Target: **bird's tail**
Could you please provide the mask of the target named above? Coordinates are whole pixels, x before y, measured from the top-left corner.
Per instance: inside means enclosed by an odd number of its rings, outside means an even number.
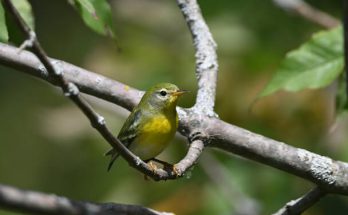
[[[107,156],[111,156],[111,157],[107,170],[109,172],[113,164],[118,157],[119,155],[119,154],[114,148],[110,150],[103,155]]]

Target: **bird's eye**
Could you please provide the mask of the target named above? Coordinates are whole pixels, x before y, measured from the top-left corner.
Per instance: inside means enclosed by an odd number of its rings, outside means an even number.
[[[167,94],[167,92],[163,90],[161,90],[160,93],[161,96],[166,96]]]

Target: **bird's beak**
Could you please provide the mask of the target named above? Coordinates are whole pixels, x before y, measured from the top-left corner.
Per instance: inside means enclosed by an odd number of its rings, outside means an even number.
[[[187,90],[179,90],[177,91],[172,93],[172,95],[176,96],[180,96],[184,94],[185,93],[190,92]]]

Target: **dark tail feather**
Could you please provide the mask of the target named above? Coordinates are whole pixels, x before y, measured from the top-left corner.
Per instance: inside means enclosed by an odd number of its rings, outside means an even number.
[[[106,153],[105,152],[105,156],[111,155],[112,156],[108,166],[107,171],[109,172],[113,164],[118,157],[119,155],[120,154],[115,151],[117,150],[112,149]]]

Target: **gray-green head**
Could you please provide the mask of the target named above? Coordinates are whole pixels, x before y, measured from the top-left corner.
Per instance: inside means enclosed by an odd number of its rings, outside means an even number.
[[[160,110],[164,110],[175,109],[177,102],[178,97],[188,91],[182,90],[180,90],[176,85],[169,83],[159,83],[149,89],[145,94],[142,99],[141,103],[145,103],[149,104],[154,108]]]

